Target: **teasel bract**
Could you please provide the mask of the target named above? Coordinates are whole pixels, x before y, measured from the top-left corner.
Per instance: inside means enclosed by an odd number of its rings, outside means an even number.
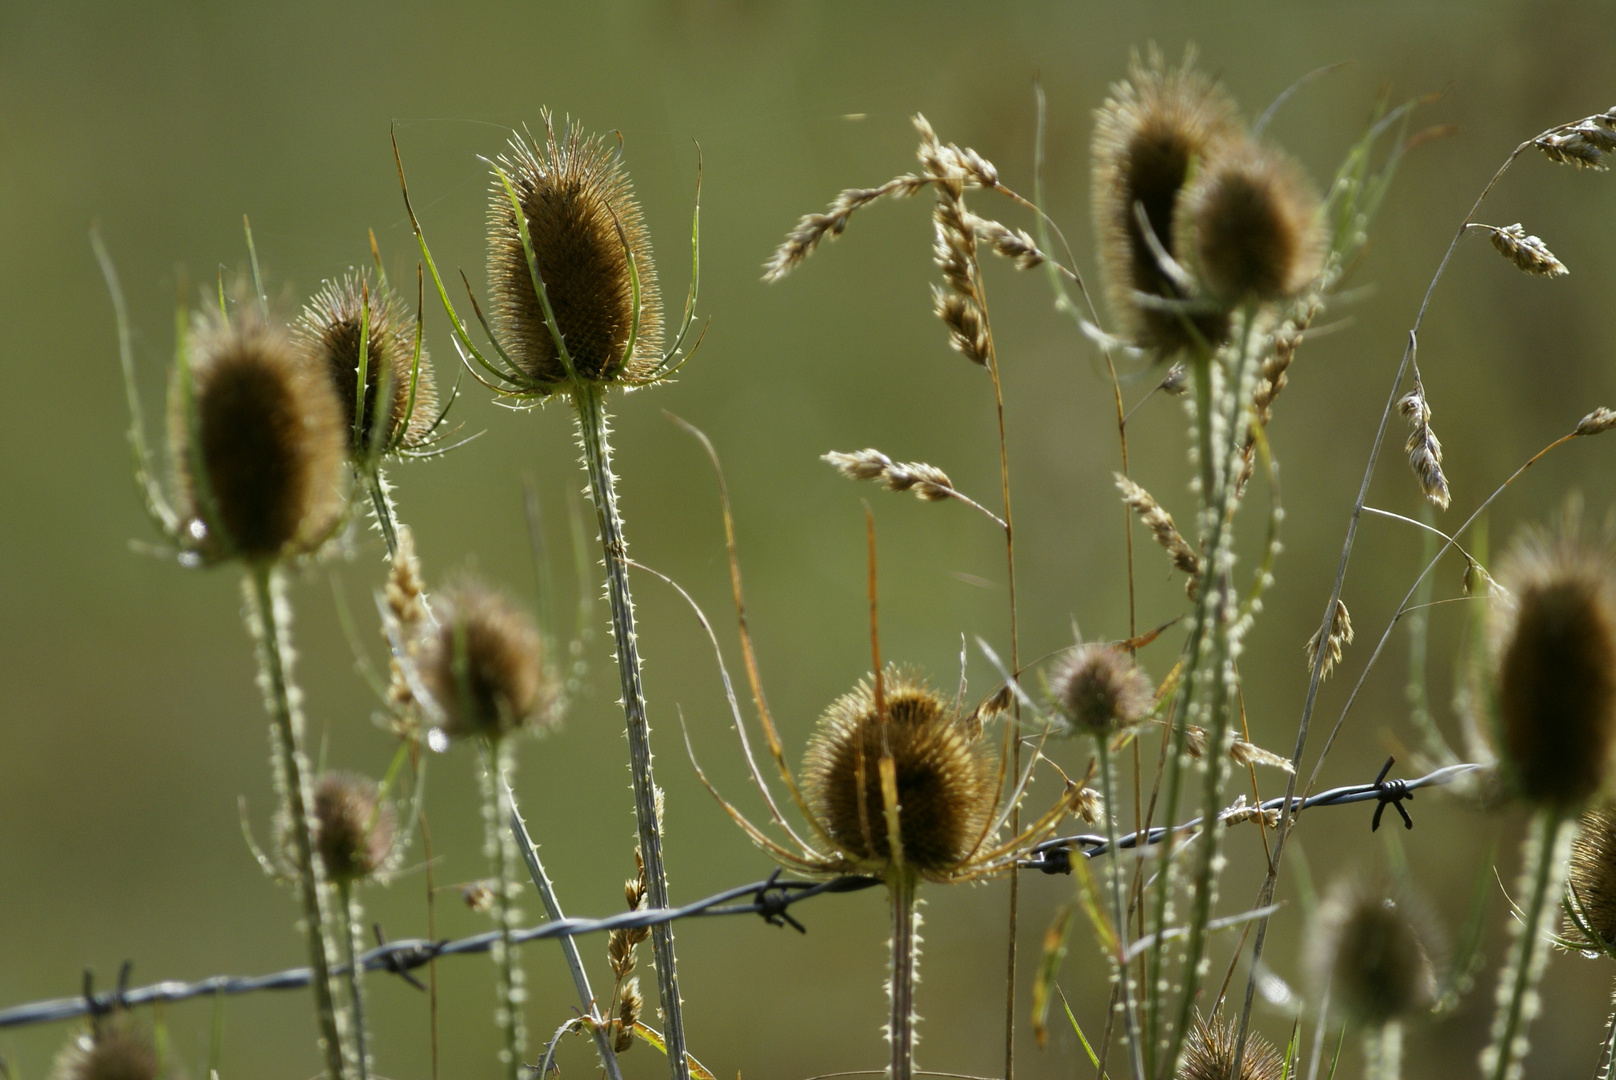
[[[616,495],[606,408],[607,391],[650,386],[671,376],[689,356],[682,349],[693,319],[699,280],[699,171],[697,208],[692,227],[692,273],[681,325],[669,349],[662,351],[662,307],[647,232],[620,154],[570,122],[559,134],[549,111],[543,112],[543,142],[524,131],[511,139],[508,155],[493,160],[488,239],[492,324],[472,297],[472,308],[494,349],[493,359],[477,347],[450,301],[412,208],[399,159],[399,175],[412,225],[469,370],[484,385],[501,396],[540,403],[558,396],[568,397],[574,407],[603,553],[629,745],[635,809],[651,907],[668,906],[668,891],[632,601],[625,562],[627,551]],[[671,924],[659,924],[651,934],[669,1061],[675,1080],[688,1080],[689,1070]],[[513,1080],[520,1062],[509,1063]]]
[[[1549,955],[1544,945],[1564,883],[1578,829],[1578,813],[1605,790],[1611,779],[1610,758],[1616,746],[1616,560],[1609,526],[1597,537],[1584,533],[1579,502],[1571,502],[1556,530],[1529,529],[1519,538],[1498,569],[1492,617],[1492,668],[1484,682],[1484,700],[1489,704],[1506,785],[1533,814],[1519,883],[1521,916],[1513,925],[1514,947],[1500,974],[1498,1008],[1481,1065],[1491,1080],[1515,1080],[1528,1045],[1525,1032],[1538,1007],[1537,986]]]

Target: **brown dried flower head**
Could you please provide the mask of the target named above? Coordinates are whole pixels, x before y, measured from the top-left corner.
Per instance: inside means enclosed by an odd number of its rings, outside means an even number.
[[[451,740],[480,736],[494,742],[523,727],[547,722],[557,691],[545,666],[544,642],[528,616],[503,594],[467,579],[434,595],[433,606],[438,622],[420,643],[417,666],[422,682],[442,713],[441,729]]]
[[[299,345],[329,377],[339,399],[350,456],[361,457],[377,449],[383,451],[418,444],[431,429],[437,401],[435,383],[424,344],[417,375],[414,325],[396,294],[363,272],[325,283],[305,307],[295,329]],[[356,433],[362,325],[367,332],[364,410]],[[384,381],[388,388],[387,417],[377,420],[378,396]],[[379,430],[381,447],[371,447],[372,435]]]
[[[397,837],[397,816],[392,804],[381,799],[377,784],[362,776],[347,772],[330,772],[320,775],[315,784],[312,809],[315,827],[315,850],[329,879],[340,884],[371,878],[386,867]],[[292,851],[291,821],[283,816],[278,823],[282,847],[288,854],[288,863],[296,863]]]
[[[867,679],[831,705],[822,716],[805,754],[803,791],[813,815],[835,845],[875,873],[884,870],[893,858],[884,812],[879,764],[885,750],[892,755],[896,778],[903,860],[923,876],[946,875],[970,857],[985,835],[997,801],[997,773],[992,761],[964,731],[947,703],[924,682],[890,665],[883,674],[883,714],[877,711],[873,680]]]
[[[97,1031],[78,1033],[58,1054],[51,1069],[50,1080],[157,1080],[160,1074],[158,1053],[152,1038],[121,1016],[99,1025]]]
[[[270,561],[313,550],[327,537],[342,514],[344,442],[339,403],[327,377],[294,348],[286,334],[244,304],[228,320],[214,308],[198,316],[189,341],[191,388],[189,409],[178,378],[171,387],[169,420],[185,543],[211,558],[235,554],[252,561]]]
[[[1133,298],[1135,293],[1171,298],[1183,295],[1161,268],[1138,221],[1135,206],[1140,204],[1156,238],[1171,250],[1176,203],[1193,169],[1227,141],[1240,137],[1235,107],[1221,86],[1193,68],[1193,53],[1177,68],[1167,68],[1159,52],[1152,48],[1143,63],[1135,56],[1127,80],[1114,85],[1109,98],[1097,112],[1093,146],[1093,211],[1108,295],[1129,336],[1141,346],[1168,354],[1192,345],[1194,339],[1178,313],[1143,307]],[[1197,314],[1192,321],[1198,335],[1215,345],[1228,335],[1228,319],[1224,313]]]
[[[1150,712],[1153,702],[1153,685],[1125,650],[1115,645],[1092,643],[1069,648],[1056,662],[1049,680],[1054,709],[1076,732],[1103,738],[1136,724]]]
[[[1417,900],[1354,879],[1339,880],[1319,909],[1308,935],[1308,968],[1321,1001],[1327,984],[1331,1005],[1355,1022],[1372,1028],[1428,1009],[1435,1001],[1437,982],[1432,956],[1436,937]]]
[[[1581,536],[1580,517],[1574,504],[1558,531],[1528,530],[1516,543],[1496,575],[1505,593],[1494,605],[1494,665],[1497,718],[1504,768],[1517,794],[1531,804],[1575,811],[1605,786],[1616,732],[1616,576],[1609,535],[1591,541]]]
[[[1578,830],[1572,844],[1568,876],[1568,898],[1587,926],[1599,940],[1591,940],[1568,914],[1561,933],[1567,941],[1590,950],[1603,951],[1616,944],[1616,806],[1605,803],[1591,806],[1583,812]]]
[[[1289,299],[1303,290],[1318,272],[1323,248],[1317,195],[1299,167],[1281,152],[1243,141],[1229,142],[1198,172],[1177,203],[1174,251],[1198,278],[1203,288],[1222,304],[1233,305],[1251,300],[1274,301]]]
[[[1275,1047],[1255,1031],[1249,1031],[1239,1074],[1232,1073],[1237,1037],[1235,1025],[1215,1017],[1209,1022],[1198,1014],[1185,1039],[1184,1053],[1174,1080],[1283,1080],[1285,1069],[1284,1060]]]
[[[543,145],[531,137],[511,139],[510,153],[497,161],[515,189],[550,309],[578,380],[603,384],[646,377],[658,364],[662,337],[662,308],[647,230],[622,160],[599,136],[588,136],[571,124],[558,136],[547,112]],[[544,393],[560,392],[571,380],[546,319],[545,306],[536,289],[510,196],[497,173],[490,193],[488,269],[494,320],[509,358]],[[632,355],[624,356],[634,328],[634,296],[629,253],[638,276],[640,308]]]

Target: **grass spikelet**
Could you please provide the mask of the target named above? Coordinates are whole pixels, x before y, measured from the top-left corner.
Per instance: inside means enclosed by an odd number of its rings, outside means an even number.
[[[874,448],[849,453],[831,452],[820,457],[848,478],[859,480],[877,480],[889,491],[913,491],[918,498],[927,501],[942,501],[955,495],[953,484],[942,470],[928,464],[917,462],[899,463]]]
[[[1525,273],[1548,277],[1564,276],[1568,273],[1567,269],[1538,236],[1527,234],[1520,222],[1506,227],[1487,227],[1493,247]]]
[[[1342,657],[1345,646],[1351,644],[1354,638],[1354,632],[1348,610],[1344,602],[1337,599],[1327,638],[1323,642],[1324,660],[1320,673],[1321,681],[1329,676]],[[1317,659],[1321,648],[1320,633],[1316,632],[1305,645],[1307,666],[1310,672]]]
[[[1171,515],[1139,484],[1118,473],[1113,476],[1126,505],[1137,513],[1142,523],[1151,530],[1153,538],[1171,557],[1174,567],[1187,574],[1186,591],[1193,600],[1201,571],[1200,557],[1178,530]]]
[[[1574,432],[1575,436],[1589,436],[1599,434],[1616,426],[1616,412],[1601,406],[1584,417],[1578,424]]]
[[[1433,430],[1430,421],[1432,415],[1421,380],[1416,375],[1413,388],[1399,401],[1398,409],[1410,425],[1411,432],[1405,446],[1409,462],[1427,500],[1440,509],[1446,509],[1450,503],[1449,487],[1442,465],[1442,447]]]

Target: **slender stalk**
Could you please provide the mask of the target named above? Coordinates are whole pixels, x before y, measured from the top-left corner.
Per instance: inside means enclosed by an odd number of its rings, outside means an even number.
[[[1607,1023],[1606,1037],[1602,1046],[1598,1065],[1596,1067],[1596,1080],[1611,1080],[1613,1073],[1613,1066],[1616,1066],[1616,1012]]]
[[[373,514],[386,544],[389,560],[396,555],[398,545],[396,516],[389,496],[386,483],[379,466],[364,473],[363,478],[364,484],[370,497]]]
[[[347,1072],[331,974],[329,923],[326,912],[324,869],[314,857],[309,809],[313,800],[308,765],[301,746],[303,725],[298,693],[290,680],[289,612],[280,593],[280,582],[274,565],[259,562],[248,569],[249,627],[256,640],[260,672],[259,679],[270,714],[278,784],[291,824],[291,834],[298,867],[298,886],[309,953],[316,1017],[329,1080],[345,1080]]]
[[[668,887],[663,857],[658,791],[654,782],[632,600],[625,561],[626,545],[616,500],[603,387],[579,381],[572,393],[603,553],[630,754],[631,773],[640,848],[645,863],[650,907],[669,907]],[[664,1020],[667,1053],[673,1080],[689,1080],[689,1070],[671,924],[654,926],[652,936],[659,1001]]]
[[[892,910],[892,927],[889,994],[891,1010],[888,1032],[891,1054],[889,1074],[891,1080],[912,1080],[914,1074],[915,1014],[913,1000],[917,975],[919,939],[917,932],[920,920],[916,907],[917,879],[913,869],[899,864],[888,875],[889,896]]]
[[[1364,1073],[1366,1080],[1400,1080],[1400,1070],[1402,1051],[1402,1026],[1400,1021],[1393,1019],[1381,1027],[1366,1029],[1363,1039]]]
[[[1512,923],[1515,940],[1510,959],[1500,973],[1497,996],[1498,1008],[1491,1030],[1491,1041],[1480,1057],[1483,1074],[1491,1080],[1517,1080],[1523,1074],[1522,1061],[1528,1048],[1526,1029],[1540,1007],[1536,988],[1548,959],[1546,942],[1559,906],[1556,901],[1563,886],[1576,821],[1551,807],[1536,812],[1525,843],[1522,874],[1518,887],[1527,894],[1520,918]]]
[[[522,1006],[522,973],[517,963],[517,952],[512,937],[517,915],[511,903],[519,888],[514,878],[515,846],[503,825],[510,809],[503,780],[508,770],[509,750],[502,744],[484,744],[481,782],[487,853],[492,862],[496,884],[494,892],[494,914],[500,939],[491,951],[497,970],[496,987],[498,1002],[496,1018],[505,1042],[500,1057],[510,1080],[522,1080],[524,1066],[522,1056],[526,1048],[526,1034]]]
[[[1131,970],[1126,958],[1126,945],[1129,935],[1129,910],[1125,898],[1124,865],[1121,859],[1108,859],[1103,871],[1110,885],[1113,924],[1116,928],[1118,954],[1113,965],[1118,985],[1115,993],[1120,994],[1123,1005],[1131,1074],[1135,1080],[1142,1080],[1146,1076]],[[1118,851],[1117,805],[1115,801],[1115,768],[1107,735],[1098,735],[1095,740],[1109,850]]]
[[[353,1014],[355,1063],[359,1080],[368,1080],[370,1075],[363,993],[364,968],[359,964],[356,937],[360,934],[361,916],[360,906],[354,894],[352,882],[344,881],[337,884],[339,904],[338,929],[344,940],[345,961],[349,998]]]

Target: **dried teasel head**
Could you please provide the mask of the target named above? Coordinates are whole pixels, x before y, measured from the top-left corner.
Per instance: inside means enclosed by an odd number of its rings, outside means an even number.
[[[415,326],[396,294],[364,272],[325,283],[306,306],[295,328],[298,345],[328,374],[341,404],[349,454],[356,458],[418,444],[431,429],[437,401],[435,383],[424,345],[417,366]],[[365,383],[363,413],[359,412],[359,367],[363,342],[365,357]],[[378,396],[387,385],[386,417],[378,416]],[[380,434],[380,447],[371,446],[375,434]]]
[[[170,395],[170,437],[183,520],[183,543],[210,559],[234,554],[251,561],[272,561],[314,550],[330,533],[342,514],[345,446],[339,403],[327,377],[295,348],[286,334],[243,304],[228,318],[212,307],[196,319],[189,341],[189,379],[175,378]]]
[[[126,1016],[120,1015],[97,1026],[97,1030],[78,1033],[58,1054],[51,1069],[50,1080],[156,1080],[161,1074],[158,1051],[151,1037],[129,1022]]]
[[[802,784],[810,809],[831,840],[843,851],[874,873],[883,872],[893,861],[882,796],[880,765],[884,752],[891,754],[897,787],[898,819],[904,862],[924,876],[945,875],[967,860],[985,835],[997,802],[997,773],[992,761],[968,735],[948,703],[924,682],[890,665],[882,678],[882,709],[878,713],[874,679],[863,680],[854,690],[835,701],[823,714],[806,752]]]
[[[650,374],[658,364],[662,337],[662,311],[648,233],[621,158],[600,139],[570,125],[558,136],[547,112],[543,145],[531,137],[511,139],[509,154],[496,163],[510,181],[525,220],[519,223],[503,179],[496,174],[490,193],[488,267],[494,322],[509,357],[542,395],[561,391],[573,380],[547,321],[545,298],[577,379],[587,383],[633,382]],[[520,231],[525,224],[546,298],[537,292]],[[634,278],[637,273],[639,297],[637,334]]]
[[[1228,335],[1228,318],[1223,312],[1195,314],[1188,329],[1182,314],[1140,305],[1134,294],[1179,299],[1183,295],[1160,264],[1138,220],[1135,206],[1140,206],[1157,240],[1170,250],[1178,198],[1194,169],[1227,141],[1241,137],[1234,104],[1218,84],[1193,68],[1193,53],[1178,68],[1168,68],[1154,47],[1144,62],[1135,57],[1127,80],[1117,83],[1097,114],[1093,145],[1093,209],[1108,295],[1129,336],[1140,345],[1166,355],[1194,345],[1196,335],[1215,345]]]
[[[1568,898],[1582,925],[1568,914],[1562,928],[1562,936],[1571,944],[1593,951],[1604,952],[1616,945],[1616,806],[1603,803],[1589,807],[1583,812],[1578,830],[1572,844],[1567,881]],[[1599,940],[1590,940],[1584,929],[1584,925]]]
[[[1185,1040],[1184,1055],[1175,1074],[1175,1080],[1284,1080],[1285,1062],[1276,1048],[1255,1031],[1249,1031],[1240,1069],[1237,1075],[1232,1071],[1237,1040],[1235,1024],[1215,1017],[1209,1021],[1197,1014]]]
[[[1059,657],[1048,678],[1054,711],[1077,733],[1106,738],[1137,723],[1150,713],[1153,703],[1153,688],[1149,679],[1136,665],[1127,651],[1116,645],[1091,643],[1073,647]]]
[[[315,781],[312,815],[314,822],[314,847],[328,878],[342,885],[371,878],[386,867],[398,835],[396,811],[390,802],[383,800],[376,783],[362,776],[347,772],[326,772]],[[293,839],[291,820],[284,816],[277,822],[283,851],[287,852],[288,865],[295,865],[296,859],[291,849]]]
[[[1320,1001],[1327,986],[1331,1005],[1355,1023],[1374,1028],[1428,1009],[1436,1002],[1437,980],[1433,955],[1437,947],[1436,934],[1419,901],[1396,890],[1352,879],[1338,881],[1318,910],[1308,934],[1307,966]]]
[[[1200,169],[1177,203],[1174,250],[1212,297],[1228,306],[1250,301],[1279,301],[1297,296],[1318,273],[1323,247],[1318,197],[1300,168],[1290,158],[1274,150],[1243,141],[1229,142]]]
[[[441,729],[451,739],[482,737],[494,742],[524,727],[549,723],[558,692],[547,669],[543,640],[530,618],[505,596],[468,578],[435,594],[432,607],[438,621],[418,644],[417,672],[442,714]]]
[[[1574,812],[1606,785],[1616,741],[1616,574],[1609,528],[1597,540],[1583,537],[1578,509],[1573,504],[1557,531],[1534,529],[1524,532],[1498,569],[1497,580],[1504,593],[1493,606],[1494,689],[1499,740],[1505,773],[1517,795],[1530,804]]]

